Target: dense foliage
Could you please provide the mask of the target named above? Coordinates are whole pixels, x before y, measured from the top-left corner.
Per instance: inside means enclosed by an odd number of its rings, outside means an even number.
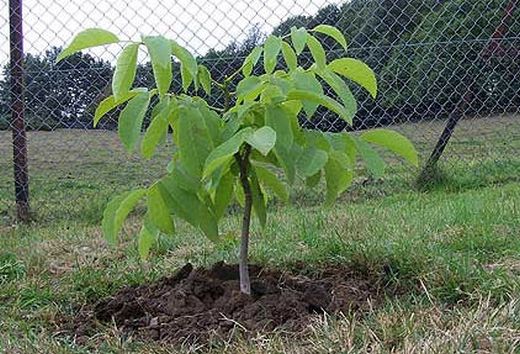
[[[175,233],[174,218],[182,219],[200,230],[212,241],[219,241],[219,222],[229,205],[235,201],[243,206],[240,260],[241,291],[251,293],[247,265],[251,212],[255,214],[261,226],[265,226],[267,200],[270,193],[285,201],[289,198],[288,188],[298,177],[313,187],[324,177],[326,185],[326,204],[330,205],[352,183],[358,156],[364,160],[369,170],[376,176],[383,175],[385,164],[372,145],[376,145],[389,149],[417,166],[418,158],[415,149],[407,139],[396,132],[382,129],[365,132],[359,136],[346,133],[326,133],[301,128],[298,119],[301,115],[310,121],[315,117],[319,106],[333,112],[351,126],[357,110],[357,103],[345,79],[358,84],[375,98],[377,93],[377,83],[373,71],[363,62],[346,56],[347,42],[339,30],[329,25],[319,25],[310,30],[293,27],[287,36],[269,36],[261,46],[254,47],[237,70],[221,80],[214,80],[206,67],[197,63],[195,57],[175,41],[161,36],[143,36],[139,42],[128,41],[118,58],[112,81],[112,94],[101,102],[95,111],[94,126],[110,111],[121,105],[125,105],[119,114],[118,125],[119,136],[126,149],[131,151],[139,147],[142,155],[149,159],[171,130],[175,147],[165,176],[148,187],[127,192],[113,199],[106,208],[103,219],[103,231],[108,240],[114,243],[127,215],[141,199],[146,198],[147,212],[139,237],[139,251],[144,258],[160,233],[171,234]],[[102,29],[88,29],[78,34],[57,58],[58,62],[83,49],[121,42],[116,35]],[[140,47],[145,47],[150,57],[155,84],[153,89],[134,86],[137,69],[137,55]],[[344,54],[341,58],[329,61],[319,38],[330,38],[339,44]],[[208,96],[216,88],[223,96],[222,108],[213,107],[195,93],[204,91]],[[172,89],[172,55],[179,64],[182,86],[179,90]],[[311,53],[312,63],[300,67],[298,59],[306,47]],[[144,117],[151,107],[151,122],[141,138]],[[323,87],[328,87],[338,99],[329,96]],[[237,88],[230,86],[235,79]],[[285,64],[280,66],[280,56]],[[185,94],[191,89],[192,95]]]

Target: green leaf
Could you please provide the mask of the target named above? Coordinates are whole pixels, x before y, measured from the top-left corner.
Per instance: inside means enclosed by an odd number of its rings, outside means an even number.
[[[171,43],[172,52],[175,57],[177,57],[181,64],[181,73],[183,84],[183,89],[186,90],[190,85],[193,79],[196,79],[198,75],[198,67],[197,62],[195,58],[188,50],[181,46],[176,42],[172,40]]]
[[[278,106],[267,106],[265,110],[265,124],[270,127],[275,131],[276,135],[276,142],[275,146],[279,147],[282,146],[289,147],[293,144],[294,138],[291,126],[290,117],[288,113],[282,108]]]
[[[59,62],[65,58],[81,50],[98,46],[115,43],[119,43],[119,38],[114,34],[108,31],[101,29],[95,28],[91,28],[80,32],[74,38],[67,48],[66,48],[57,56],[56,62]]]
[[[350,122],[352,121],[357,111],[357,104],[356,100],[348,86],[346,84],[344,80],[328,68],[323,68],[325,69],[319,71],[318,73],[324,80],[334,91],[342,101],[347,113],[350,117]]]
[[[276,132],[272,128],[268,126],[264,126],[257,130],[252,134],[246,137],[246,142],[265,156],[269,153],[274,146],[276,142]]]
[[[294,139],[291,122],[291,117],[288,112],[279,106],[270,106],[272,105],[266,107],[265,112],[265,125],[271,127],[276,133],[276,141],[274,149],[275,154],[280,161],[288,179],[291,183],[294,180],[296,160],[292,150]]]
[[[146,131],[141,142],[141,151],[142,155],[146,158],[151,158],[161,140],[167,134],[169,127],[169,123],[167,117],[167,112],[169,112],[169,108],[167,105],[158,115],[154,117]]]
[[[260,224],[262,228],[265,228],[267,216],[266,207],[266,200],[257,178],[253,172],[251,175],[250,181],[252,197],[253,210],[258,219]]]
[[[300,146],[296,144],[292,144],[291,146],[283,146],[275,147],[274,152],[277,159],[280,165],[283,169],[287,178],[287,179],[290,184],[294,183],[295,178],[296,174],[296,163],[300,154],[301,154],[302,150]]]
[[[328,155],[326,151],[312,147],[309,147],[304,150],[302,155],[299,158],[297,163],[298,169],[305,177],[309,177],[314,175],[320,171],[326,164],[328,159]]]
[[[144,225],[143,225],[138,236],[138,251],[140,256],[142,260],[146,260],[148,257],[151,249],[156,240],[157,236],[157,232],[152,231]]]
[[[138,43],[132,43],[124,48],[117,60],[116,67],[112,82],[112,89],[114,97],[118,100],[122,98],[130,90],[135,78],[137,67],[137,57],[139,45]]]
[[[292,90],[287,96],[288,101],[292,100],[309,101],[317,103],[336,113],[343,119],[352,125],[352,118],[346,108],[333,99],[327,96],[323,95],[319,95],[308,91],[298,90]]]
[[[158,90],[161,95],[167,93],[170,87],[172,79],[172,64],[171,55],[172,51],[170,41],[162,36],[145,36],[143,41],[147,48],[150,56],[155,80]]]
[[[162,232],[169,235],[173,235],[175,231],[174,223],[172,218],[169,212],[165,202],[162,197],[159,189],[157,185],[153,185],[149,190],[147,199],[148,215],[149,221]]]
[[[361,139],[355,139],[358,152],[366,164],[368,171],[376,178],[380,178],[384,173],[386,165],[384,161],[376,151],[365,141]]]
[[[312,35],[308,35],[307,41],[307,45],[309,48],[311,52],[311,54],[318,68],[322,68],[326,66],[326,54],[324,49],[320,42],[314,37]]]
[[[217,241],[218,237],[218,227],[216,218],[212,211],[207,204],[200,199],[196,191],[186,190],[181,186],[181,182],[182,177],[179,173],[178,167],[174,167],[172,173],[159,181],[157,185],[164,201],[170,213],[175,215],[181,218],[193,226],[199,228],[211,241]]]
[[[199,65],[198,70],[198,79],[202,87],[208,96],[211,95],[211,75],[209,71],[205,66],[201,65]]]
[[[335,72],[355,82],[364,88],[370,93],[373,98],[376,98],[377,94],[377,81],[374,73],[370,67],[361,61],[356,59],[350,58],[341,58],[333,61],[327,66]]]
[[[280,52],[282,45],[282,40],[278,36],[270,35],[266,40],[264,44],[264,68],[266,73],[269,74],[273,72],[277,63],[277,57]]]
[[[240,81],[237,86],[236,94],[239,99],[243,99],[248,101],[253,100],[260,94],[260,89],[262,85],[261,79],[255,76],[250,76]]]
[[[147,89],[136,89],[129,92],[125,94],[117,101],[113,95],[109,96],[100,102],[96,109],[93,122],[93,126],[96,127],[99,122],[104,115],[113,109],[129,100],[134,97],[140,92],[145,92]]]
[[[140,137],[142,124],[150,101],[150,92],[141,92],[131,99],[122,111],[119,117],[118,130],[119,136],[126,150],[130,152],[134,149]]]
[[[347,43],[345,38],[343,34],[336,28],[332,26],[323,24],[320,24],[313,29],[313,31],[322,33],[332,38],[342,46],[345,50],[346,52],[347,48]]]
[[[352,182],[353,178],[353,174],[351,170],[345,169],[344,165],[341,161],[345,158],[341,155],[342,153],[333,150],[329,152],[329,158],[325,167],[325,178],[327,187],[325,204],[328,206],[332,205],[333,203],[341,193],[345,191]]]
[[[298,70],[291,73],[291,78],[297,90],[309,91],[319,95],[323,95],[324,94],[322,85],[316,78],[314,73],[310,72],[302,72]],[[307,118],[311,119],[315,112],[319,104],[313,101],[306,100],[302,102],[304,110],[307,116]]]
[[[213,148],[210,130],[200,110],[193,105],[188,105],[184,104],[179,106],[179,117],[175,123],[174,130],[175,140],[179,149],[179,156],[182,163],[190,175],[194,176],[201,176],[204,164],[208,156]]]
[[[414,146],[407,138],[395,131],[384,129],[374,129],[362,133],[360,137],[366,141],[386,148],[398,155],[402,157],[414,166],[418,167],[418,154]]]
[[[252,72],[254,67],[257,63],[263,51],[263,47],[255,47],[251,52],[246,58],[242,66],[242,70],[244,77],[246,77],[250,76]]]
[[[229,171],[220,178],[215,192],[214,201],[214,212],[218,221],[223,216],[226,209],[230,203],[232,199],[233,195],[233,191],[235,180],[235,176]]]
[[[170,112],[170,100],[168,96],[164,96],[161,100],[152,110],[152,119],[141,141],[141,154],[147,159],[151,158],[160,142],[165,138],[169,128],[168,115]]]
[[[327,152],[331,150],[331,145],[328,139],[327,138],[326,133],[316,130],[305,130],[304,132],[306,143],[307,141],[307,146],[316,148]]]
[[[344,153],[350,158],[351,164],[355,164],[357,153],[357,147],[355,141],[348,132],[341,132],[339,133],[325,133],[326,137],[330,143],[333,149]]]
[[[115,245],[117,242],[117,236],[122,228],[124,222],[128,215],[146,192],[144,188],[127,192],[114,198],[108,203],[103,215],[102,225],[102,229],[105,237],[110,244]]]
[[[297,60],[297,56],[292,48],[287,42],[283,41],[282,44],[282,54],[287,65],[290,71],[292,71],[296,69],[298,64]]]
[[[229,162],[238,151],[248,136],[252,134],[253,132],[252,128],[248,127],[241,130],[231,137],[231,138],[215,148],[208,156],[205,163],[203,176],[207,177],[212,174],[215,170]]]
[[[297,55],[300,55],[305,47],[305,46],[307,42],[307,38],[308,34],[306,29],[302,27],[297,29],[296,27],[292,27],[291,30],[291,40],[295,49]]]
[[[288,201],[289,197],[289,193],[285,184],[279,180],[275,173],[255,163],[254,168],[255,172],[260,183],[264,185],[268,188],[279,198],[284,201]]]

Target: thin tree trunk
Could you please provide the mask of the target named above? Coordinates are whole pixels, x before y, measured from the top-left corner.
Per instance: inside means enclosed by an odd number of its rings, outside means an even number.
[[[248,177],[248,167],[249,162],[248,159],[251,147],[247,144],[242,157],[237,157],[237,161],[239,162],[240,174],[240,179],[243,190],[244,191],[245,201],[242,224],[240,249],[239,254],[239,265],[240,287],[241,292],[250,295],[251,293],[251,287],[248,266],[248,254],[249,238],[252,204],[252,193],[250,183]]]

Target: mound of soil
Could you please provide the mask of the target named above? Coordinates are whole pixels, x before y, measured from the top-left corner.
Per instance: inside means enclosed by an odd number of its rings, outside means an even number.
[[[191,264],[187,264],[171,277],[164,278],[152,284],[124,288],[110,298],[103,300],[88,310],[88,316],[83,312],[75,319],[74,328],[77,339],[87,335],[96,322],[115,323],[122,332],[142,340],[152,340],[170,342],[191,341],[202,341],[211,335],[226,336],[232,330],[242,330],[245,334],[271,331],[277,329],[292,331],[301,330],[309,321],[313,314],[326,312],[332,314],[341,312],[365,310],[379,302],[382,298],[381,287],[375,277],[368,277],[341,267],[330,267],[313,276],[278,271],[254,266],[250,266],[252,292],[250,296],[240,293],[239,284],[238,266],[218,263],[209,269],[194,269]]]

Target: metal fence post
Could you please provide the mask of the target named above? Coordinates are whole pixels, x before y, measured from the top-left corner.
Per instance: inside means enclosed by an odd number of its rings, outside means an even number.
[[[29,182],[27,152],[27,141],[24,116],[24,88],[23,77],[24,73],[23,66],[24,59],[23,44],[23,31],[22,0],[9,0],[10,47],[10,67],[11,101],[11,118],[13,150],[14,177],[15,185],[15,194],[17,210],[17,220],[23,222],[28,221],[29,217]]]

